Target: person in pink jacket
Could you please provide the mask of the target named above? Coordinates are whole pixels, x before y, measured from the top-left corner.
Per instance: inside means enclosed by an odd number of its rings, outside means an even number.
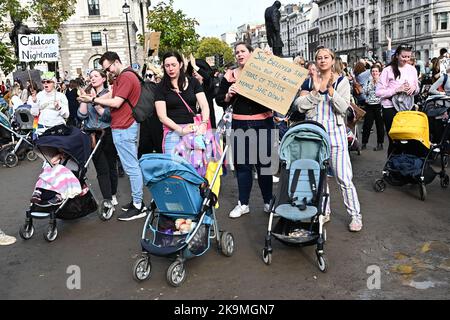
[[[414,99],[414,95],[418,94],[420,88],[418,82],[417,70],[409,64],[412,53],[412,47],[407,45],[400,45],[395,52],[391,63],[382,72],[379,80],[376,86],[376,94],[381,100],[383,119],[385,124],[386,132],[389,133],[394,117],[398,111],[404,111],[413,109]],[[393,146],[391,138],[389,138],[388,156],[391,154]],[[398,101],[407,101],[403,105]]]

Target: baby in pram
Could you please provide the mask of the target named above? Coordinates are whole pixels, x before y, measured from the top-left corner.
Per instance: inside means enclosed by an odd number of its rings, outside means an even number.
[[[31,202],[41,206],[52,205],[60,205],[65,199],[77,197],[82,191],[81,184],[72,171],[63,164],[66,164],[68,159],[62,150],[50,147],[45,147],[40,151],[48,163],[45,164],[42,172],[39,177],[32,195]]]

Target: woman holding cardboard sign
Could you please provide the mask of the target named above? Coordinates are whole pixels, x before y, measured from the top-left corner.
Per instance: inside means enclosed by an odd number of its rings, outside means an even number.
[[[350,85],[347,78],[334,73],[335,55],[333,51],[326,48],[317,50],[315,57],[318,70],[312,74],[313,86],[309,92],[303,91],[301,95],[295,102],[300,112],[305,113],[307,119],[316,121],[322,124],[330,136],[331,146],[331,166],[336,177],[337,182],[341,189],[347,211],[352,218],[351,222],[349,226],[350,231],[357,232],[362,229],[362,217],[360,213],[360,205],[355,187],[352,181],[353,176],[351,163],[348,151],[348,147],[345,120],[346,112],[350,104]],[[330,209],[328,200],[326,211],[326,216],[324,216],[324,223],[329,220]]]
[[[238,218],[243,215],[250,212],[249,205],[249,200],[253,182],[253,168],[255,168],[258,175],[258,181],[262,194],[264,202],[264,210],[267,214],[270,210],[269,206],[272,196],[272,174],[270,171],[270,160],[272,147],[271,138],[271,131],[274,127],[273,116],[273,112],[269,109],[239,94],[236,86],[236,82],[246,63],[250,57],[253,50],[251,46],[243,42],[240,42],[235,45],[235,56],[237,61],[238,67],[227,72],[221,82],[216,100],[217,104],[225,108],[233,104],[233,115],[232,128],[234,131],[234,148],[233,152],[239,193],[239,200],[238,204],[229,214],[229,218]]]

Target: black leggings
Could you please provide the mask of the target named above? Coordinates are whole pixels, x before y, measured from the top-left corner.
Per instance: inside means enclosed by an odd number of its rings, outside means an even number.
[[[111,130],[110,128],[105,129],[105,134],[101,143],[97,151],[94,155],[93,160],[97,173],[97,177],[102,195],[104,199],[108,200],[112,200],[112,195],[115,195],[117,192],[118,181],[117,162],[116,163],[117,156],[117,152],[113,142]],[[96,134],[97,138],[99,138],[99,134]]]
[[[377,143],[381,145],[384,141],[384,132],[385,134],[383,120],[381,109],[381,104],[372,105],[366,104],[366,112],[364,120],[362,136],[362,143],[367,144],[369,140],[371,129],[375,120],[377,135]]]
[[[390,155],[393,150],[393,142],[391,138],[389,136],[389,132],[392,126],[393,120],[395,116],[397,113],[396,109],[393,107],[391,108],[383,108],[382,111],[386,132],[388,135],[389,143],[388,152],[388,156]]]

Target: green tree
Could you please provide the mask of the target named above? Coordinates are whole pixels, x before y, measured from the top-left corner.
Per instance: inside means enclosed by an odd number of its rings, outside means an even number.
[[[201,40],[198,48],[196,52],[196,57],[199,58],[204,59],[207,57],[214,56],[217,54],[223,56],[225,65],[226,64],[234,61],[233,51],[228,45],[228,44],[217,38],[211,37],[206,37]]]
[[[13,46],[5,41],[4,37],[8,37],[13,27],[11,21],[25,21],[31,17],[38,27],[37,30],[40,33],[53,33],[58,31],[62,22],[66,21],[69,17],[75,13],[75,7],[77,0],[33,0],[22,6],[18,0],[0,0],[0,15],[3,19],[0,22],[0,32],[2,36],[0,39],[0,67],[6,75],[11,72],[15,67],[18,61],[15,55]]]
[[[42,33],[54,33],[58,31],[60,27],[61,23],[69,19],[75,12],[75,6],[78,0],[33,0],[31,5],[31,9],[33,20],[37,23],[39,32]]]
[[[198,45],[199,36],[196,32],[195,27],[200,24],[193,18],[188,18],[182,10],[175,10],[173,7],[173,0],[170,0],[168,4],[161,2],[148,14],[148,28],[157,32],[161,32],[159,53],[174,49],[178,50],[185,54],[194,52]]]

